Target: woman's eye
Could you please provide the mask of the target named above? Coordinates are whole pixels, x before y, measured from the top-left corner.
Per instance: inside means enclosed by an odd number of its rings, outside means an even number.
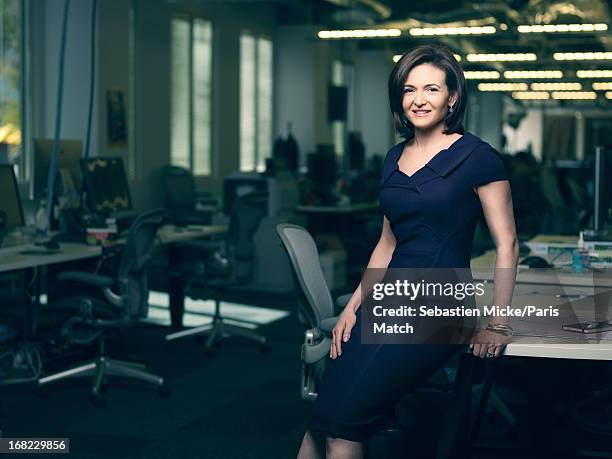
[[[438,90],[438,88],[433,87],[426,89],[430,92],[437,92]]]
[[[413,89],[411,88],[404,88],[403,92],[406,93],[412,93],[413,91]]]

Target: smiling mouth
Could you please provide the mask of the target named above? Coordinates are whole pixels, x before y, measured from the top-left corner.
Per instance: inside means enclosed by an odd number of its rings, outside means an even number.
[[[426,115],[430,113],[430,110],[414,110],[411,112],[417,116],[422,116]]]

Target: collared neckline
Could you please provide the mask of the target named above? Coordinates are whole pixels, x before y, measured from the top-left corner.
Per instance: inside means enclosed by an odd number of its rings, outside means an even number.
[[[392,171],[396,170],[408,178],[412,178],[427,167],[440,176],[446,176],[462,162],[466,159],[475,148],[482,143],[482,140],[469,132],[465,132],[461,137],[453,142],[448,148],[440,150],[433,158],[411,175],[405,174],[399,167],[398,161],[408,140],[403,141],[396,146],[396,150],[393,156],[393,167]]]

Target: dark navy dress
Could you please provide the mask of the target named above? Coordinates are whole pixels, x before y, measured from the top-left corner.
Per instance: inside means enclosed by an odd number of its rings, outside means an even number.
[[[491,146],[472,134],[466,133],[448,148],[439,152],[423,167],[410,176],[399,170],[398,162],[406,142],[399,143],[388,152],[384,162],[379,194],[381,207],[391,226],[397,243],[388,268],[468,268],[475,228],[482,213],[480,201],[473,188],[494,181],[507,180],[507,175],[500,156]],[[397,400],[425,380],[464,346],[458,345],[425,345],[361,344],[361,315],[358,309],[356,324],[347,343],[343,343],[341,356],[335,360],[329,360],[319,387],[319,395],[314,406],[309,428],[330,437],[361,441],[379,429],[384,421],[390,418]]]

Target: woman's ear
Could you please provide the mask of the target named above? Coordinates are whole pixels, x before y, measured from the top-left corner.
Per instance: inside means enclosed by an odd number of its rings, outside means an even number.
[[[449,97],[448,104],[449,106],[455,108],[455,106],[458,100],[458,97],[456,92],[452,92]]]

